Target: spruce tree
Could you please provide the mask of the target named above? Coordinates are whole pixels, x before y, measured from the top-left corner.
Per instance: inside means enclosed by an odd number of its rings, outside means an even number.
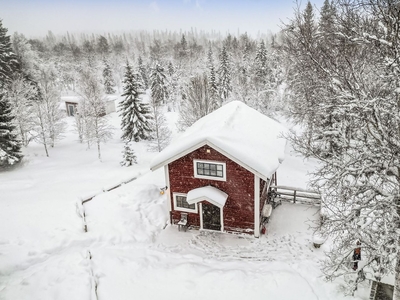
[[[104,62],[105,67],[103,70],[103,76],[105,93],[107,94],[111,94],[115,93],[115,89],[113,88],[115,85],[114,79],[113,78],[112,71],[109,64],[105,59]]]
[[[121,166],[125,166],[127,167],[137,163],[137,158],[130,142],[125,142],[124,146],[124,150],[122,151],[123,155],[123,158],[121,162],[120,163]]]
[[[150,138],[151,131],[151,118],[149,105],[141,102],[141,95],[143,93],[138,74],[134,73],[129,63],[127,63],[126,70],[123,82],[124,86],[124,93],[122,94],[125,98],[120,105],[120,110],[122,119],[121,123],[121,127],[123,131],[122,139],[128,141],[134,140],[136,142]]]
[[[12,50],[10,38],[7,34],[7,29],[2,26],[2,22],[0,19],[0,167],[4,167],[12,165],[20,161],[22,157],[20,150],[21,145],[15,133],[15,126],[13,125],[14,117],[11,112],[11,106],[7,97],[7,89],[12,80],[13,76],[18,72],[18,62],[15,55]]]
[[[267,81],[268,71],[267,61],[268,61],[267,55],[267,51],[265,46],[264,41],[261,41],[259,47],[258,47],[255,59],[255,81],[258,86],[262,89],[264,85],[265,85]]]
[[[149,82],[148,78],[147,71],[142,59],[141,56],[139,56],[138,61],[138,67],[139,77],[141,82],[144,89],[148,89],[148,84],[149,86],[148,80]]]
[[[3,27],[1,18],[0,20],[0,93],[4,91],[4,90],[10,82],[14,74],[18,71],[19,67],[18,63],[17,58],[12,49],[10,37],[7,33],[7,29]]]
[[[231,77],[230,63],[229,56],[228,52],[225,46],[223,46],[220,56],[220,66],[218,71],[219,75],[219,80],[220,94],[223,99],[226,100],[232,90]]]
[[[215,104],[216,108],[219,106],[218,87],[216,76],[215,66],[214,66],[212,49],[211,48],[211,43],[209,46],[209,50],[207,56],[207,65],[209,69],[208,78],[208,82],[209,94],[212,101]]]
[[[0,93],[0,169],[8,166],[13,165],[21,160],[22,156],[20,152],[21,144],[14,132],[15,131],[15,127],[13,123],[14,116],[12,116],[11,111],[11,107],[5,95]]]
[[[154,100],[157,104],[158,105],[164,104],[166,99],[168,98],[167,80],[164,68],[158,63],[156,63],[154,67],[150,76],[151,86],[151,95]]]

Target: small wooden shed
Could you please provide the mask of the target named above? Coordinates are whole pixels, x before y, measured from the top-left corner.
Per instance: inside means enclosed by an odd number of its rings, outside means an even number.
[[[252,234],[258,238],[260,233],[260,215],[269,184],[284,157],[286,141],[281,135],[287,130],[279,123],[238,101],[234,101],[227,104],[199,120],[178,137],[165,149],[157,155],[151,164],[151,171],[164,167],[168,201],[171,217],[171,223],[178,224],[182,218],[186,218],[188,226],[204,230],[227,232],[242,232]]]
[[[64,99],[67,116],[75,116],[75,115],[78,111],[79,103],[80,101],[79,97],[63,97]],[[104,102],[105,115],[116,111],[115,103],[115,99],[107,98]]]

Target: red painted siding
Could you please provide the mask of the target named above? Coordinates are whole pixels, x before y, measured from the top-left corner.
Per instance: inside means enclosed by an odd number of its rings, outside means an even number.
[[[209,185],[213,186],[223,191],[228,194],[228,199],[223,209],[224,221],[224,231],[244,231],[252,234],[254,230],[254,175],[250,172],[212,148],[206,145],[169,164],[169,174],[171,199],[172,215],[174,223],[178,222],[180,217],[180,211],[175,211],[173,201],[173,193],[187,193],[193,189]],[[221,181],[195,178],[193,160],[195,159],[216,161],[226,163],[226,181]],[[190,225],[196,227],[200,227],[200,214],[189,213],[188,217]],[[210,153],[207,153],[206,149],[210,149]]]

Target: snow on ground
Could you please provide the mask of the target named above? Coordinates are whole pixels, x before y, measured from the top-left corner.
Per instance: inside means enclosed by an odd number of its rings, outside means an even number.
[[[31,144],[25,151],[25,163],[16,169],[0,173],[0,299],[30,299],[34,300],[73,299],[109,299],[175,299],[179,298],[202,299],[346,299],[340,289],[341,282],[328,283],[323,280],[318,262],[323,258],[324,246],[315,250],[312,245],[312,231],[309,227],[310,222],[318,217],[316,207],[283,203],[273,211],[267,230],[267,234],[258,239],[248,236],[194,231],[178,232],[177,227],[168,225],[168,210],[165,195],[160,195],[159,188],[165,185],[162,169],[151,173],[147,169],[154,154],[146,152],[146,143],[136,143],[136,152],[139,164],[128,168],[119,166],[123,144],[119,139],[120,131],[116,128],[114,138],[102,147],[103,162],[98,162],[96,149],[89,149],[76,141],[76,135],[72,130],[73,118],[67,118],[70,130],[54,149],[50,149],[50,158],[45,157],[41,145]],[[283,165],[278,178],[280,184],[305,186],[304,174],[312,165],[304,164],[301,159],[290,155],[285,158],[291,164]],[[77,200],[80,196],[100,193],[84,205],[88,230],[85,234],[82,229],[82,221],[76,210]],[[133,177],[137,179],[109,192],[99,193],[104,188]],[[119,116],[114,112],[109,118],[114,127],[119,128]],[[365,288],[351,299],[368,299]],[[176,113],[169,113],[166,119],[176,123]]]

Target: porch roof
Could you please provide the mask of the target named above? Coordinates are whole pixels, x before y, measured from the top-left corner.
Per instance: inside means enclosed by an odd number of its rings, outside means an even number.
[[[214,187],[210,186],[204,186],[206,187],[202,187],[194,189],[188,192],[186,201],[190,204],[193,204],[205,200],[217,206],[222,207],[224,206],[228,197],[228,194]]]

